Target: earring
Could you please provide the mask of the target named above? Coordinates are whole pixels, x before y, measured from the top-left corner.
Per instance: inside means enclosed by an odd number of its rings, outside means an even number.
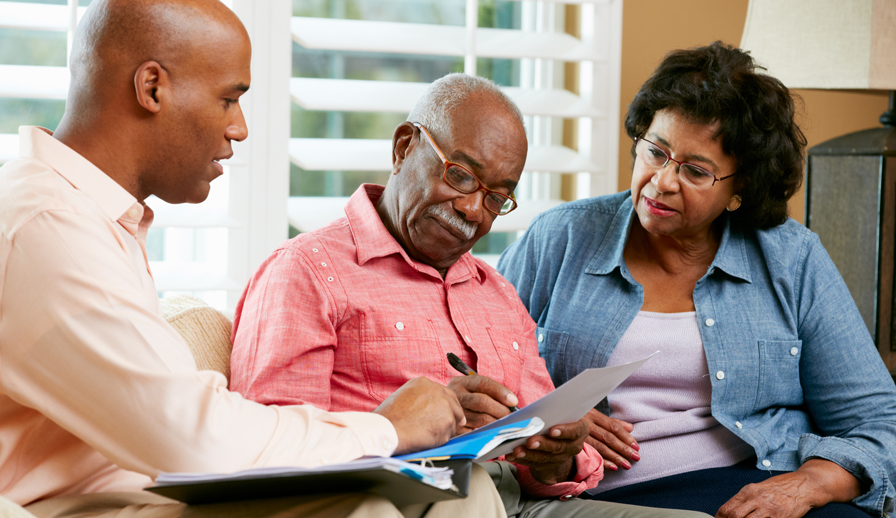
[[[727,210],[732,212],[737,210],[741,206],[742,200],[741,195],[734,195],[728,205]]]

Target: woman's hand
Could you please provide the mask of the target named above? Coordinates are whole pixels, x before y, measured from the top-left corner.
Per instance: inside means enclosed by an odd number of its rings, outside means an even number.
[[[593,408],[583,419],[589,424],[589,435],[585,441],[596,449],[603,459],[605,468],[616,471],[620,465],[625,470],[632,468],[629,460],[634,462],[640,460],[639,447],[635,439],[630,432],[634,429],[632,424],[606,416]]]
[[[859,482],[854,476],[835,463],[821,459],[809,459],[797,471],[772,477],[760,483],[747,485],[718,510],[715,518],[798,518],[804,516],[810,509],[820,507],[832,502],[847,502],[859,496],[861,490]]]

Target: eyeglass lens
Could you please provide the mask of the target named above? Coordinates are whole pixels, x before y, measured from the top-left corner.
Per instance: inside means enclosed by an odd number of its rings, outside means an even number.
[[[643,138],[638,140],[636,147],[636,154],[648,165],[658,169],[666,166],[671,161],[676,163],[679,176],[682,180],[694,187],[703,189],[711,187],[715,181],[715,176],[711,173],[699,167],[692,164],[678,162],[673,159],[661,148],[649,141]]]
[[[480,181],[472,174],[459,166],[453,165],[449,165],[444,175],[445,181],[452,187],[460,192],[467,194],[479,190],[481,185]],[[497,214],[502,215],[512,210],[514,205],[513,200],[499,193],[493,192],[487,192],[483,202],[487,210]]]

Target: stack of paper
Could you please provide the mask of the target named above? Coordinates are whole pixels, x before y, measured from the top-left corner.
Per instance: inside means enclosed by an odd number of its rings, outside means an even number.
[[[451,476],[454,472],[450,469],[442,467],[430,467],[404,461],[397,458],[365,457],[346,463],[329,465],[313,468],[278,467],[249,469],[229,474],[191,473],[161,473],[156,479],[156,487],[162,487],[209,481],[221,482],[226,481],[249,480],[263,478],[273,478],[286,475],[291,476],[305,474],[318,474],[330,472],[343,472],[360,471],[374,469],[384,469],[405,475],[441,489],[449,489],[452,484]]]
[[[478,461],[486,454],[500,445],[513,440],[530,437],[541,431],[545,424],[539,417],[534,417],[529,420],[511,423],[504,427],[482,430],[475,430],[456,437],[440,447],[396,457],[405,460],[434,459],[447,458],[471,458]]]

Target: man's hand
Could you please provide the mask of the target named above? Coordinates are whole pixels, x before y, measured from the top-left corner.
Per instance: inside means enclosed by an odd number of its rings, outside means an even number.
[[[479,375],[454,377],[448,384],[448,388],[454,391],[464,411],[466,422],[457,427],[457,434],[461,434],[488,424],[509,414],[509,407],[518,405],[518,398],[508,389],[493,379]]]
[[[528,466],[533,477],[542,484],[550,485],[566,481],[572,468],[574,458],[582,449],[588,434],[588,423],[584,418],[574,423],[559,425],[552,427],[547,435],[536,435],[528,438],[525,444],[516,447],[511,454],[504,457],[508,461]]]
[[[629,460],[634,462],[640,460],[639,447],[635,439],[630,433],[633,429],[633,424],[609,417],[592,408],[583,419],[589,424],[589,435],[586,442],[595,448],[604,460],[604,468],[616,471],[620,466],[627,470],[632,468]]]
[[[389,419],[395,428],[399,439],[396,454],[409,453],[441,445],[453,436],[456,430],[465,424],[464,412],[454,393],[444,386],[421,377],[408,381],[373,411]]]
[[[857,479],[837,464],[823,459],[809,459],[797,471],[772,477],[762,482],[746,486],[719,509],[715,518],[742,518],[746,517],[767,518],[798,518],[804,516],[810,509],[820,507],[832,502],[847,502],[860,495],[860,485]]]

